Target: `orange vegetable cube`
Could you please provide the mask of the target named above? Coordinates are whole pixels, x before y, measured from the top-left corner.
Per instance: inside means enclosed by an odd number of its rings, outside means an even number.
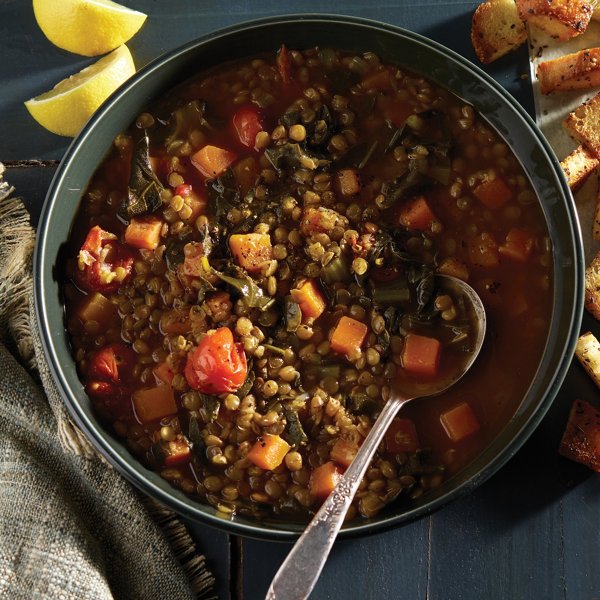
[[[479,422],[469,404],[462,402],[450,410],[444,413],[440,416],[440,420],[449,438],[454,442],[459,442],[477,432],[480,428]]]
[[[483,232],[469,241],[469,254],[472,265],[485,268],[499,265],[498,246],[492,234],[485,232]]]
[[[101,324],[107,324],[116,316],[116,308],[114,304],[98,291],[85,297],[77,309],[75,314],[83,322],[92,321],[96,321]]]
[[[337,181],[340,194],[347,197],[353,196],[359,193],[361,189],[360,177],[356,169],[343,169],[338,172],[337,177]]]
[[[417,196],[406,204],[401,207],[399,219],[401,224],[406,228],[421,231],[425,231],[430,229],[432,224],[436,218],[427,201],[424,196]]]
[[[127,244],[136,248],[153,250],[157,248],[160,242],[160,235],[163,224],[163,221],[154,216],[146,216],[148,217],[132,218],[125,231],[125,240]]]
[[[501,208],[513,197],[513,193],[504,180],[499,175],[493,179],[489,179],[481,183],[473,189],[473,194],[487,207],[493,210]]]
[[[437,272],[443,275],[452,276],[467,282],[469,278],[469,272],[465,263],[454,257],[448,257],[442,261],[438,267]]]
[[[232,254],[238,265],[250,273],[255,273],[260,272],[263,266],[268,261],[273,259],[271,240],[269,234],[249,233],[247,234],[235,234],[230,237],[229,244]]]
[[[169,385],[160,385],[156,387],[138,390],[134,392],[132,398],[136,416],[141,423],[146,423],[160,419],[177,413],[177,408],[172,387]]]
[[[318,467],[311,474],[309,482],[309,490],[312,496],[322,500],[326,499],[335,487],[342,475],[342,473],[334,462],[329,461]]]
[[[600,412],[593,406],[587,402],[576,399],[571,408],[566,428],[559,447],[559,454],[569,459],[585,465],[595,471],[600,472]]]
[[[237,157],[233,152],[211,145],[206,145],[191,156],[191,162],[205,178],[212,179],[217,177],[223,173],[232,164],[236,161]]]
[[[292,289],[290,293],[294,301],[298,303],[302,312],[303,320],[310,319],[317,319],[324,311],[326,307],[326,301],[317,284],[314,279],[308,279],[300,288]]]
[[[166,361],[155,366],[152,371],[155,377],[157,385],[166,384],[170,385],[174,376],[173,372],[168,365]]]
[[[330,453],[330,458],[338,464],[345,468],[347,468],[351,463],[356,455],[358,448],[357,444],[351,442],[342,438],[339,438],[332,447]]]
[[[411,419],[397,418],[392,421],[384,438],[386,450],[391,453],[396,454],[402,452],[415,452],[420,446],[419,440],[414,422]]]
[[[290,449],[290,445],[282,438],[278,435],[264,434],[258,440],[252,447],[246,456],[252,463],[264,470],[273,470],[282,463],[285,456]]]
[[[520,262],[526,262],[532,252],[534,245],[534,240],[531,234],[525,230],[518,228],[512,228],[507,234],[505,243],[498,248],[500,255],[506,258]]]
[[[441,343],[437,339],[410,333],[405,338],[402,353],[402,365],[405,370],[413,375],[435,376],[438,371],[441,354]]]
[[[360,349],[368,333],[368,327],[363,323],[347,316],[343,316],[338,323],[332,335],[330,342],[331,349],[338,353],[348,355]]]

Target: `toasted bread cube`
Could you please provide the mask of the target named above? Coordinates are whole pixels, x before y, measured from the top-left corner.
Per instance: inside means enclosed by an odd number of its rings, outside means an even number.
[[[595,210],[593,224],[593,233],[592,233],[594,241],[600,241],[600,188],[599,186],[597,193]]]
[[[527,38],[526,29],[518,14],[514,0],[489,0],[479,5],[475,11],[472,18],[471,39],[473,47],[478,58],[483,63],[488,64],[520,46]]]
[[[559,447],[559,454],[567,458],[583,464],[593,470],[600,472],[600,412],[587,402],[580,400],[575,400],[570,412],[568,422]]]
[[[570,188],[574,192],[582,186],[588,178],[600,164],[600,161],[594,156],[584,146],[580,146],[560,162],[561,166],[566,176]]]
[[[552,92],[579,89],[589,89],[600,85],[600,48],[589,48],[578,52],[541,62],[537,69],[537,75],[540,85],[541,94],[548,94]]]
[[[585,274],[585,307],[596,319],[600,320],[600,251],[587,268]]]
[[[576,345],[575,354],[578,359],[590,377],[599,388],[600,386],[600,341],[589,331],[580,336]]]
[[[569,135],[585,146],[596,158],[600,159],[600,94],[597,94],[568,115],[564,121],[563,125]]]
[[[584,32],[587,27],[593,12],[592,2],[588,0],[516,0],[519,16],[524,21],[535,25],[544,30],[553,37],[565,41]]]

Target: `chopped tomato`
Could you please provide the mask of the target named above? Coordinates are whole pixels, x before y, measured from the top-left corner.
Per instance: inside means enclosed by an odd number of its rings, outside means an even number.
[[[187,197],[191,194],[193,189],[192,185],[188,184],[181,184],[176,187],[174,191],[176,196],[177,195],[178,195],[182,197]]]
[[[132,273],[133,263],[133,253],[123,244],[117,241],[117,236],[100,228],[98,225],[91,228],[78,255],[76,275],[75,274],[76,283],[84,290],[88,292],[101,292],[107,294],[115,292],[123,282],[129,279]]]
[[[256,135],[263,130],[261,115],[256,107],[250,105],[239,108],[233,117],[232,122],[242,145],[250,148],[255,149],[255,143]]]
[[[217,394],[236,391],[245,381],[247,373],[247,367],[246,356],[240,343],[234,343],[233,335],[230,329],[226,327],[218,328],[213,334],[205,336],[200,343],[188,356],[184,372],[188,383],[191,387],[207,394]]]
[[[113,343],[94,352],[89,361],[88,374],[91,379],[96,379],[118,383],[128,378],[136,362],[136,355],[132,348],[123,343]]]
[[[282,80],[283,85],[287,85],[291,80],[291,65],[292,65],[290,53],[284,44],[283,44],[277,53],[276,62],[277,68]]]
[[[187,440],[179,438],[168,442],[168,453],[165,458],[164,463],[165,465],[170,467],[182,464],[188,462],[191,458],[191,450]]]

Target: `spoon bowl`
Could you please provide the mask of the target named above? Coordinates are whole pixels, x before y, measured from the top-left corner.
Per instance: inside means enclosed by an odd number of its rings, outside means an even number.
[[[266,596],[266,600],[303,600],[308,597],[318,579],[353,498],[366,471],[389,426],[401,407],[409,401],[441,394],[463,377],[474,363],[483,345],[487,324],[485,311],[482,301],[473,288],[458,278],[437,274],[438,289],[451,297],[455,304],[461,304],[471,325],[467,337],[467,355],[461,362],[441,371],[439,376],[421,379],[414,376],[398,377],[392,386],[388,399],[349,467],[313,518],[286,558],[274,578]]]

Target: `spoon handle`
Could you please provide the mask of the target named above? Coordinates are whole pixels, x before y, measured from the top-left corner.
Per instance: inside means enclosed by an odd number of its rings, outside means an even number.
[[[346,513],[376,450],[393,419],[406,399],[392,396],[385,404],[380,414],[347,470],[299,538],[276,574],[266,595],[266,600],[303,600],[308,597],[318,579],[336,537],[343,523]]]

